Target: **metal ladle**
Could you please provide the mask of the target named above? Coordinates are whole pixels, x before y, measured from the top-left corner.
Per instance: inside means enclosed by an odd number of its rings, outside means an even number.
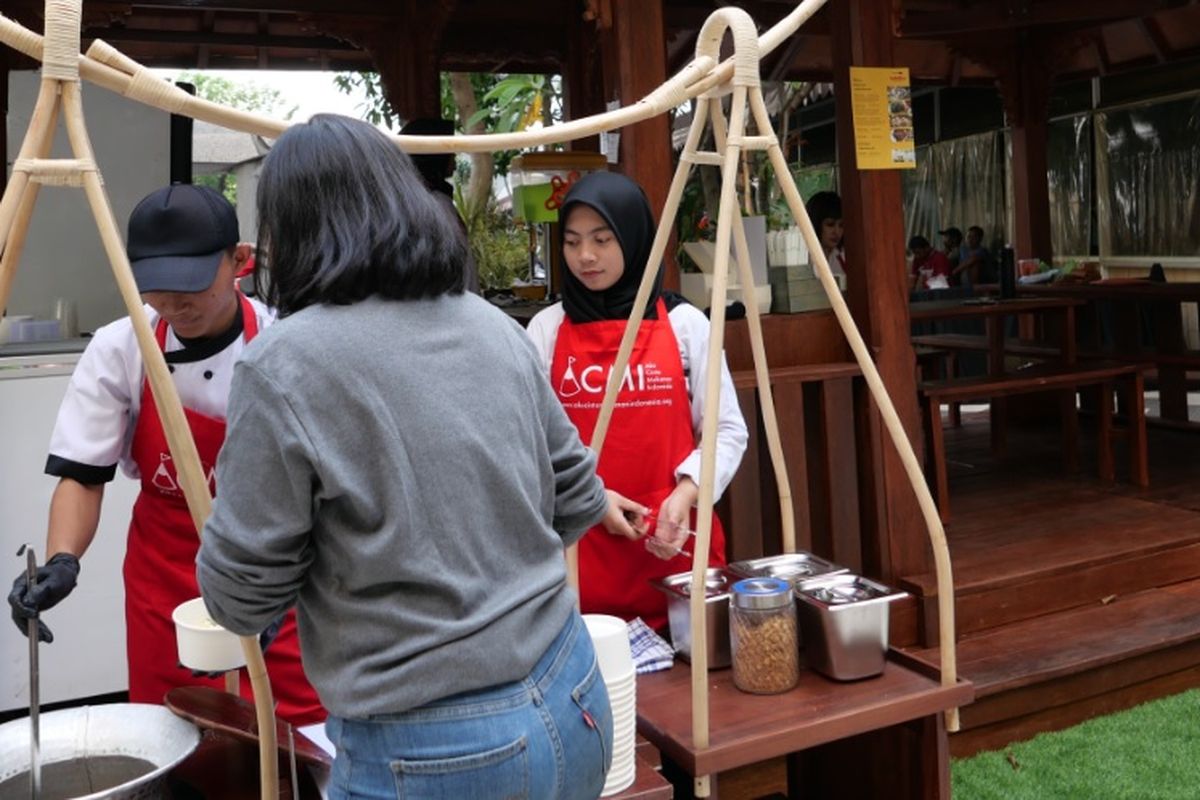
[[[38,614],[35,613],[28,621],[27,634],[29,641],[30,689],[30,740],[31,744],[30,785],[31,799],[39,800],[41,793],[41,770],[39,714],[39,676],[38,645],[39,641]],[[26,554],[26,570],[27,591],[31,592],[36,584],[37,572],[36,556],[31,546],[23,545],[16,555]]]

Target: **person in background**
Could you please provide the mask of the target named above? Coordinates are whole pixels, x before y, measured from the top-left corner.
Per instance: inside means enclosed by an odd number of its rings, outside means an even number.
[[[839,195],[831,191],[822,191],[814,194],[806,204],[806,210],[816,232],[829,265],[843,291],[846,287],[845,257],[843,248],[844,232],[842,213],[842,206]]]
[[[128,316],[97,330],[76,366],[56,420],[45,471],[59,479],[50,505],[46,563],[38,570],[37,583],[30,591],[23,575],[16,578],[9,600],[14,621],[25,632],[29,617],[54,607],[74,589],[82,557],[96,534],[105,485],[114,478],[117,465],[142,484],[130,522],[124,568],[129,701],[161,704],[168,689],[185,685],[224,686],[218,679],[192,675],[178,664],[172,612],[176,606],[199,595],[194,568],[199,539],[181,489]],[[250,341],[271,323],[274,315],[262,303],[246,298],[235,286],[235,276],[251,256],[250,244],[240,243],[235,209],[220,193],[205,187],[177,183],[151,193],[133,209],[128,224],[127,251],[149,321],[172,375],[211,490],[215,491],[212,475],[226,436],[226,408],[234,364]],[[301,666],[294,615],[288,615],[265,657],[279,716],[300,725],[324,720],[325,713]],[[39,638],[50,643],[54,635],[39,619]]]
[[[582,610],[641,619],[657,630],[667,626],[666,598],[649,581],[691,568],[691,559],[678,553],[694,528],[700,475],[699,437],[705,413],[718,413],[715,494],[719,498],[735,473],[747,444],[747,431],[729,372],[722,357],[719,409],[705,408],[709,322],[702,312],[674,294],[661,291],[662,272],[655,263],[658,273],[601,454],[599,472],[608,486],[653,510],[656,517],[647,527],[647,546],[592,529],[578,545]],[[560,209],[562,252],[567,269],[563,277],[563,300],[536,314],[527,329],[562,405],[586,441],[591,440],[610,371],[648,261],[656,224],[644,194],[635,182],[617,173],[599,172],[585,176],[570,189]],[[725,564],[723,531],[714,513],[708,563]]]
[[[943,252],[933,249],[925,237],[918,235],[909,238],[908,249],[912,256],[910,283],[910,290],[919,291],[928,289],[931,279],[937,276],[944,276],[948,282],[952,269],[949,262]]]
[[[455,167],[455,154],[448,153],[411,154],[410,158],[425,184],[447,216],[455,220],[464,238],[469,240],[467,228],[453,200],[453,188],[448,180],[453,176]],[[455,132],[453,121],[437,118],[416,118],[403,125],[401,135],[428,136],[453,136]],[[464,263],[465,289],[476,294],[481,292],[477,265],[469,249]]]
[[[256,202],[260,223],[259,270],[281,319],[247,351],[236,368],[230,399],[230,437],[217,468],[222,489],[205,529],[196,569],[202,594],[215,621],[240,634],[254,634],[285,609],[297,606],[307,672],[331,715],[325,729],[336,748],[329,797],[472,797],[484,788],[495,797],[596,798],[603,787],[612,747],[612,714],[593,648],[566,579],[564,548],[601,520],[617,536],[637,537],[626,516],[643,508],[605,489],[595,470],[596,462],[557,401],[528,338],[501,310],[463,289],[466,243],[429,194],[409,159],[386,135],[363,121],[323,113],[282,133],[263,164]]]
[[[980,226],[970,226],[967,231],[965,242],[960,246],[957,263],[953,268],[953,274],[958,276],[958,282],[967,287],[977,285],[986,274],[988,268],[989,254],[986,248],[982,244],[984,232]]]
[[[945,230],[938,230],[937,235],[942,237],[942,253],[946,254],[946,258],[952,267],[959,264],[959,249],[962,245],[962,230],[951,225]]]

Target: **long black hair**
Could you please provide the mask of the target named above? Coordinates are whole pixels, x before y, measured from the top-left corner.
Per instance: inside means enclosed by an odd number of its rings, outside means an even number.
[[[466,243],[428,191],[408,157],[380,131],[364,122],[339,115],[318,114],[308,122],[290,127],[277,141],[264,161],[257,192],[259,232],[254,285],[282,317],[314,304],[350,304],[375,294],[392,299],[411,299],[463,292]]]
[[[562,293],[565,313],[571,321],[577,323],[628,318],[647,264],[656,230],[654,218],[644,192],[636,182],[619,173],[595,172],[585,176],[573,185],[565,197],[559,212],[560,232],[564,232],[572,210],[579,205],[587,205],[600,214],[614,234],[621,247],[624,260],[624,271],[614,285],[602,291],[593,291],[584,286],[564,264]],[[653,265],[658,271],[646,309],[645,318],[656,319],[655,301],[660,294],[663,276],[660,265]],[[563,244],[560,234],[559,248]]]
[[[831,191],[822,191],[814,194],[806,204],[806,211],[818,235],[820,234],[822,225],[825,220],[839,220],[843,218],[842,205],[839,195]]]

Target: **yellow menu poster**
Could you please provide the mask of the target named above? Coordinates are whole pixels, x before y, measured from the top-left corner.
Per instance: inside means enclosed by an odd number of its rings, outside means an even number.
[[[850,67],[851,100],[858,169],[913,169],[916,165],[909,69],[896,67]]]

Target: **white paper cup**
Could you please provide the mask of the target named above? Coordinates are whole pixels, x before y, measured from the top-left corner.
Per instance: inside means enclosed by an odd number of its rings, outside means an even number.
[[[246,664],[239,637],[235,634],[221,627],[210,618],[202,598],[195,598],[176,607],[171,615],[176,629],[179,662],[188,668],[210,672],[220,672],[236,669]]]
[[[593,642],[602,676],[609,687],[615,682],[625,680],[634,671],[634,667],[626,624],[622,619],[610,615],[584,614],[583,619]]]
[[[630,752],[627,757],[615,757],[612,765],[606,777],[606,781],[601,793],[601,797],[607,797],[625,790],[634,783],[636,776],[636,763],[635,754]]]

